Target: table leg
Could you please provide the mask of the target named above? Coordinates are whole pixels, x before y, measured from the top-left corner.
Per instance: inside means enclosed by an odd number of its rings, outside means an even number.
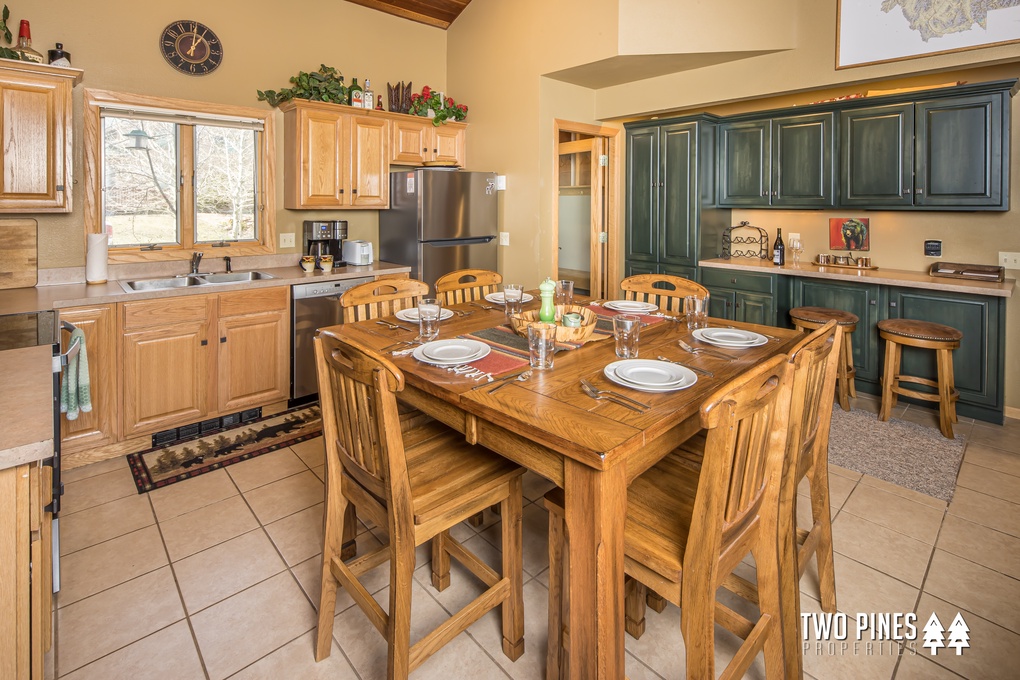
[[[618,680],[624,677],[624,533],[626,510],[626,466],[622,464],[601,471],[568,459],[565,463],[565,493],[570,572],[569,583],[570,677],[575,680]]]

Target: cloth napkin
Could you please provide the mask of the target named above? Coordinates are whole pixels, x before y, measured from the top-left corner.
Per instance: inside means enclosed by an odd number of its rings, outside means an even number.
[[[62,372],[60,411],[66,415],[67,420],[74,420],[78,418],[80,412],[90,412],[92,408],[89,371],[84,331],[77,327],[71,334],[68,345],[72,346],[76,340],[79,341],[79,350],[77,354],[69,359]]]
[[[629,314],[632,312],[623,312],[610,309],[597,305],[589,305],[589,309],[595,313],[599,318],[594,333],[606,336],[614,334],[612,317],[621,314]],[[641,320],[644,325],[651,325],[662,322],[666,319],[658,316],[643,314],[638,314]]]

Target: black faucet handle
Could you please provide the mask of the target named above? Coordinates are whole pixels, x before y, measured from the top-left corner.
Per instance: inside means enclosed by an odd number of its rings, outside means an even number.
[[[223,258],[225,266],[226,273],[231,273],[232,271],[231,256],[224,256]]]

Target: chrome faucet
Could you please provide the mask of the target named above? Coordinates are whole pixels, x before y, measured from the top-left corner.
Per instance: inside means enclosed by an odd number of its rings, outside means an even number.
[[[231,273],[232,269],[231,256],[224,256],[225,270],[226,273]]]
[[[199,274],[199,269],[201,260],[203,256],[203,252],[193,252],[191,259],[191,274],[194,275]]]

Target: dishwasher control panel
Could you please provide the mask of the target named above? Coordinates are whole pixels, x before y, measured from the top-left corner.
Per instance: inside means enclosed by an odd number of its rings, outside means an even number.
[[[318,283],[298,284],[292,286],[292,299],[296,300],[337,295],[355,286],[369,282],[373,282],[374,278],[369,277],[365,278],[355,278]]]

